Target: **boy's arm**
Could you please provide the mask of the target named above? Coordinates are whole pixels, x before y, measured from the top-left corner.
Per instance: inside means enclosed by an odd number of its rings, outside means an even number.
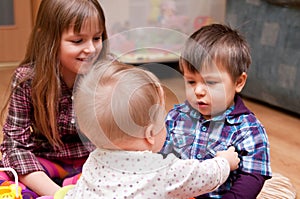
[[[266,179],[265,177],[259,174],[248,173],[239,171],[239,173],[237,176],[237,178],[231,188],[223,195],[222,199],[256,199],[257,196],[260,192],[263,186]]]
[[[232,186],[223,196],[222,199],[255,199],[260,192],[263,187],[265,180],[271,178],[270,156],[269,151],[269,142],[264,128],[254,115],[250,114],[247,118],[244,118],[244,120],[249,122],[243,122],[239,129],[241,129],[240,137],[237,137],[236,140],[242,140],[235,146],[239,152],[242,164],[241,163],[242,167],[240,167],[237,174],[235,174]]]

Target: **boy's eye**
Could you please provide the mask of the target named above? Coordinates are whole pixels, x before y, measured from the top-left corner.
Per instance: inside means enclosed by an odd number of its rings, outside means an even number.
[[[214,85],[218,83],[215,81],[206,81],[206,84],[210,85]]]
[[[191,80],[186,82],[191,85],[195,84],[195,81]]]

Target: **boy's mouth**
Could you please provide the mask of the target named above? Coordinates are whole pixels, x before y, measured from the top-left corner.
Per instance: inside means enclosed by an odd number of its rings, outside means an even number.
[[[198,101],[197,104],[199,108],[208,108],[208,103],[202,101]]]
[[[208,105],[208,104],[202,101],[200,101],[196,103],[198,103],[198,105]]]

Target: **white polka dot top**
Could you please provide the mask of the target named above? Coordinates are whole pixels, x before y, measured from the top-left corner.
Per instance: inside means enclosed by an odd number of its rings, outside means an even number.
[[[120,151],[97,149],[90,154],[90,155],[83,167],[82,175],[73,189],[70,190],[64,198],[69,199],[125,199],[186,199],[212,191],[222,184],[227,178],[230,171],[229,164],[225,158],[216,158],[200,162],[197,160],[183,160],[179,159],[172,154],[169,155],[164,159],[162,155],[146,151]]]

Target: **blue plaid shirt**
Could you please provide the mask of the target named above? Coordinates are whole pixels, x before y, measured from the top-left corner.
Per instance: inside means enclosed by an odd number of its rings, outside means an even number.
[[[166,141],[161,152],[164,154],[173,153],[177,154],[181,159],[197,159],[201,161],[215,157],[217,151],[224,150],[231,146],[234,146],[241,160],[239,170],[249,173],[259,174],[271,178],[270,155],[269,144],[266,132],[263,126],[251,111],[246,108],[240,96],[236,96],[235,101],[235,105],[231,107],[221,115],[208,120],[204,119],[202,115],[196,110],[192,108],[190,104],[186,101],[182,104],[176,105],[174,107],[168,114],[166,120],[167,132],[168,132]],[[228,190],[229,190],[238,172],[234,171],[223,185],[213,192],[209,193],[209,198],[220,198]]]

